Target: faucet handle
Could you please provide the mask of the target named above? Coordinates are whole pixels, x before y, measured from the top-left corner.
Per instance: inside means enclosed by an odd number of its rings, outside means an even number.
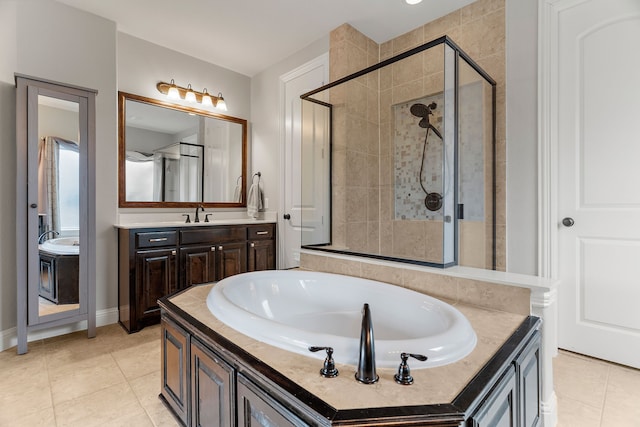
[[[185,223],[189,223],[191,222],[190,217],[190,215],[188,214],[182,214],[182,216],[186,216],[186,220]]]
[[[338,377],[339,372],[335,365],[334,360],[332,356],[333,352],[333,348],[331,347],[311,346],[307,349],[312,352],[318,352],[316,351],[326,350],[327,355],[325,359],[323,368],[320,371],[321,376],[328,378]]]
[[[213,214],[210,213],[206,213],[208,214],[205,214],[205,217],[204,222],[206,223],[210,222],[209,220],[209,216]]]
[[[411,385],[413,382],[413,378],[410,374],[410,369],[407,362],[409,357],[412,357],[420,361],[427,361],[428,357],[420,354],[406,353],[402,352],[401,355],[401,362],[397,372],[394,376],[395,381],[400,384],[405,385]]]

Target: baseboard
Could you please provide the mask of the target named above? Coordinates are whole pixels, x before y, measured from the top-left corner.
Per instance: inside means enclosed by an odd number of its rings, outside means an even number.
[[[87,329],[87,321],[81,321],[81,322],[34,331],[28,332],[28,342],[52,337],[62,335],[76,331]],[[96,326],[99,327],[117,323],[118,319],[118,307],[96,311]],[[15,327],[0,332],[0,351],[6,350],[17,345],[17,328]]]
[[[558,421],[557,410],[557,398],[555,392],[553,392],[546,401],[542,401],[540,405],[541,406],[542,424],[543,427],[555,427]]]

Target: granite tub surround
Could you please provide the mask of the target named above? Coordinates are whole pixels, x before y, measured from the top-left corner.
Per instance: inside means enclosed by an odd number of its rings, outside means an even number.
[[[396,263],[369,258],[334,254],[315,250],[302,250],[300,267],[308,270],[342,274],[378,280],[415,290],[444,300],[452,304],[465,304],[522,315],[534,314],[542,319],[542,351],[541,358],[542,372],[541,409],[544,425],[555,426],[557,421],[557,403],[551,366],[554,357],[558,354],[557,333],[557,280],[547,279],[539,277],[459,266],[442,269]]]
[[[435,405],[452,402],[465,387],[523,322],[526,315],[503,312],[458,303],[454,306],[467,317],[478,337],[476,348],[465,358],[452,364],[437,368],[411,370],[415,383],[408,387],[397,384],[392,377],[397,370],[378,368],[379,382],[372,385],[361,384],[354,380],[355,366],[337,364],[340,376],[329,379],[320,377],[319,372],[323,362],[313,358],[292,353],[255,340],[225,325],[210,312],[206,304],[206,299],[213,284],[192,287],[166,300],[192,318],[200,329],[213,331],[268,367],[267,373],[263,367],[259,368],[267,377],[272,370],[337,410],[348,410],[381,407],[399,407],[415,405]],[[412,360],[409,366],[419,362]],[[373,320],[375,329],[375,313]]]

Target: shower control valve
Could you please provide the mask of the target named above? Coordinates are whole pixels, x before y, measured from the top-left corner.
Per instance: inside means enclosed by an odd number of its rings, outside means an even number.
[[[395,381],[400,384],[405,385],[411,385],[413,382],[413,378],[410,374],[410,369],[407,362],[409,357],[412,357],[420,361],[426,361],[428,357],[423,355],[417,354],[405,353],[401,353],[401,363],[398,369],[398,371],[394,376]]]
[[[335,363],[333,357],[333,348],[331,347],[312,346],[307,349],[312,352],[316,352],[322,350],[326,350],[327,355],[325,359],[323,367],[320,371],[320,375],[324,377],[329,378],[337,377],[339,373],[337,368],[335,367]]]

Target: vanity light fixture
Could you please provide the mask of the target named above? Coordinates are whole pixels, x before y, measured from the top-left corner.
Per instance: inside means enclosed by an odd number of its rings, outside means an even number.
[[[223,111],[227,111],[227,105],[220,91],[217,96],[209,94],[206,88],[201,92],[193,90],[190,83],[186,88],[176,85],[172,78],[170,83],[162,82],[157,83],[156,87],[159,92],[165,95],[170,99],[183,99],[188,102],[199,103],[204,107],[214,107]]]
[[[195,93],[191,87],[191,84],[188,84],[188,86],[187,90],[185,94],[185,100],[192,103],[196,102],[196,97]]]
[[[202,97],[201,102],[203,106],[209,107],[213,108],[213,102],[211,97],[208,93],[206,88],[204,88],[202,93]]]
[[[173,79],[171,79],[171,81],[170,85],[168,89],[167,96],[171,99],[178,99],[180,98],[180,94],[178,89]]]
[[[219,92],[217,97],[218,101],[217,100],[216,106],[217,108],[223,111],[227,111],[227,108],[226,103],[223,97],[221,92]]]
[[[406,3],[410,5],[414,5],[419,3],[423,0],[405,0]]]

